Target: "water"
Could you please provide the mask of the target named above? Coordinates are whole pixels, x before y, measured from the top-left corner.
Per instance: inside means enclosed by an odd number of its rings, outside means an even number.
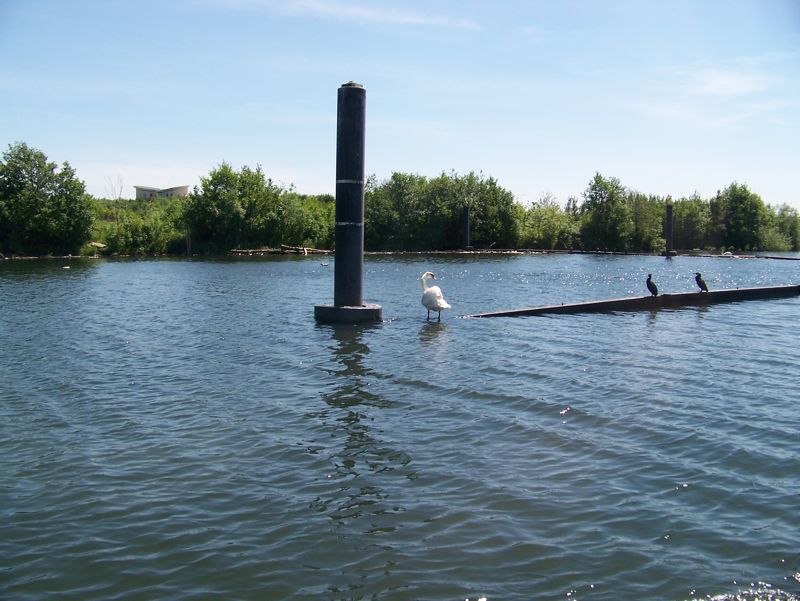
[[[800,261],[539,255],[535,256],[368,258],[364,301],[382,304],[386,323],[371,327],[315,325],[312,306],[333,302],[333,269],[314,257],[231,261],[70,261],[5,261],[0,273],[0,598],[18,600],[65,599],[489,599],[796,599],[800,593],[800,369],[797,365],[799,298],[634,313],[464,320],[467,313],[645,294],[644,279],[651,272],[662,292],[692,291],[694,271],[702,272],[711,289],[800,283]],[[417,277],[430,268],[454,308],[439,323],[426,321]]]

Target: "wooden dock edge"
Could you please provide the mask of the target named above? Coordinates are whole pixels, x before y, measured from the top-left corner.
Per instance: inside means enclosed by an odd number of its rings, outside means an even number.
[[[480,313],[466,316],[478,318],[495,317],[510,317],[551,314],[572,314],[602,312],[654,310],[721,303],[789,297],[800,295],[800,285],[783,285],[777,286],[715,290],[708,292],[693,292],[670,294],[664,294],[657,296],[632,297],[567,304],[545,306]]]

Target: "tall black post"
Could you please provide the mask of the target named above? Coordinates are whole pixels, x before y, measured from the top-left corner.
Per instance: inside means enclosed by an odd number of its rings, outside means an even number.
[[[664,235],[666,243],[666,247],[665,256],[670,257],[677,254],[674,249],[673,236],[673,206],[670,202],[665,205],[665,214]]]
[[[338,323],[373,322],[382,320],[382,311],[379,305],[367,305],[363,304],[364,186],[366,92],[363,86],[353,81],[340,86],[338,92],[337,128],[336,185],[334,296],[334,306],[320,305],[315,306],[315,316],[318,321]]]
[[[366,92],[361,85],[351,82],[339,87],[338,94],[336,180],[335,246],[336,252],[334,298],[334,306],[362,306],[364,223],[364,163]]]

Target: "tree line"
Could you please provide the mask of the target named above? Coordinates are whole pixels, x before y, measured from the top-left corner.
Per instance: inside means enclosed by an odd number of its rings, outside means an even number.
[[[800,251],[800,215],[789,205],[770,206],[744,184],[734,182],[707,200],[697,195],[681,199],[650,195],[626,188],[618,179],[596,173],[580,197],[570,197],[563,207],[548,193],[526,207],[492,177],[472,172],[464,176],[451,171],[432,178],[397,171],[384,181],[370,175],[365,187],[365,249],[369,251],[457,250],[466,244],[465,227],[469,220],[469,244],[475,248],[509,248],[660,252],[665,249],[664,220],[666,204],[672,204],[674,249]],[[236,169],[224,162],[212,169],[186,197],[142,201],[92,197],[68,163],[57,166],[38,150],[19,142],[8,147],[0,162],[0,254],[30,255],[95,253],[101,243],[106,254],[160,254],[225,253],[232,249],[275,247],[283,245],[331,249],[334,243],[335,198],[330,195],[303,195],[270,180],[260,167]]]

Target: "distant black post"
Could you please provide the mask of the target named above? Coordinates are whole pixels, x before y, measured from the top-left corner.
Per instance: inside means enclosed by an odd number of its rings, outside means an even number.
[[[670,257],[677,254],[674,249],[673,238],[673,206],[670,202],[665,205],[665,212],[664,235],[666,243],[666,247],[665,256]]]
[[[470,234],[470,208],[469,204],[465,204],[464,210],[463,225],[463,239],[464,243],[463,248],[467,250],[471,249]]]
[[[337,323],[374,322],[383,319],[380,305],[364,305],[362,299],[363,277],[364,219],[364,184],[366,91],[361,84],[350,82],[341,86],[338,91],[337,130],[335,235],[334,305],[315,305],[315,316],[318,321]]]

